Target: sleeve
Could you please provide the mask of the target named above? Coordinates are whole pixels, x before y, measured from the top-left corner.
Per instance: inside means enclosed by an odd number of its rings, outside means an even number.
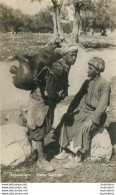
[[[100,117],[106,110],[109,104],[110,98],[111,88],[109,84],[108,83],[104,83],[103,85],[102,83],[101,90],[101,94],[98,107],[96,109],[94,113],[92,114],[91,119],[92,120],[94,124],[99,124],[100,122]]]
[[[60,86],[61,94],[60,92],[61,100],[65,98],[67,95],[68,97],[68,89],[69,85],[68,80],[68,72],[66,72],[64,71],[61,78],[58,78],[63,80],[61,81],[57,81],[60,82]]]
[[[62,66],[61,66],[59,62],[57,62],[53,64],[50,72],[49,78],[47,79],[46,86],[46,90],[48,94],[49,97],[52,98],[59,98],[64,99],[64,98],[67,94],[68,87],[67,86],[68,76],[66,75],[63,76],[64,71]],[[66,86],[64,87],[62,89],[62,86]],[[62,84],[65,83],[65,85]]]
[[[79,107],[78,105],[78,110],[80,110],[83,106],[84,104],[85,106],[86,96],[87,95],[84,95],[80,102]]]
[[[82,86],[75,96],[70,105],[69,106],[68,110],[66,110],[70,113],[71,113],[77,108],[80,103],[81,100],[87,92],[88,84],[89,84],[89,80],[85,80],[83,84],[82,85]]]

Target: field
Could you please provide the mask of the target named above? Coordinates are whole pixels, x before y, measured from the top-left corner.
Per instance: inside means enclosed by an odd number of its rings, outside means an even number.
[[[111,84],[112,91],[111,96],[111,103],[108,112],[107,128],[109,126],[108,130],[111,136],[112,143],[114,147],[114,152],[112,158],[110,162],[91,162],[89,158],[86,160],[79,166],[74,169],[68,170],[64,169],[58,161],[53,158],[51,162],[56,166],[56,171],[50,174],[46,174],[41,171],[36,165],[35,161],[36,157],[36,153],[22,166],[13,168],[9,167],[2,167],[2,176],[1,178],[2,182],[56,182],[92,182],[116,182],[116,132],[116,68],[115,66],[116,62],[114,52],[116,52],[116,49],[110,49],[109,46],[115,46],[115,41],[114,36],[102,37],[95,34],[92,38],[89,34],[88,37],[82,36],[81,39],[81,43],[87,48],[85,49],[83,48],[80,52],[77,60],[75,64],[72,68],[71,73],[69,76],[70,87],[69,89],[70,95],[74,95],[81,83],[77,80],[85,78],[86,67],[81,66],[87,61],[89,57],[95,54],[103,56],[107,59],[106,68],[106,72],[104,75],[107,80],[109,75],[109,81]],[[15,123],[22,124],[23,120],[23,113],[25,109],[27,109],[28,100],[29,96],[29,92],[17,89],[13,86],[12,82],[12,78],[9,72],[9,69],[12,64],[17,62],[10,61],[11,57],[18,53],[19,54],[32,54],[37,53],[40,45],[45,45],[51,37],[51,35],[31,34],[1,34],[0,50],[0,68],[1,76],[0,74],[1,86],[1,121],[2,125],[9,123]],[[54,143],[49,146],[49,150],[52,151],[55,146]],[[111,74],[108,68],[110,61]],[[100,50],[93,49],[97,47]],[[80,75],[76,72],[80,72]],[[78,83],[79,86],[77,86],[77,81]],[[106,49],[101,49],[101,47]],[[75,79],[72,78],[75,77]]]
[[[49,35],[47,34],[29,33],[19,34],[14,34],[8,33],[10,34],[0,34],[1,41],[0,42],[0,60],[2,60],[4,61],[8,59],[16,54],[34,54],[38,52],[39,45],[40,46],[44,45],[51,39],[52,35],[50,33]],[[106,37],[103,37],[99,35],[93,35],[95,36],[90,35],[84,36],[83,34],[80,38],[80,41],[82,45],[86,48],[106,48],[112,46],[116,46],[116,41],[115,43],[114,38],[116,34],[116,32],[112,35],[114,36],[109,36],[109,39],[106,35]],[[70,33],[69,35],[65,35],[67,42],[70,40]]]

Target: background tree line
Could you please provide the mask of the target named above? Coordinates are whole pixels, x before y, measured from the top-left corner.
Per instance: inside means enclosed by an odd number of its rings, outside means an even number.
[[[49,6],[45,10],[38,12],[38,14],[32,16],[23,14],[20,10],[15,10],[3,4],[0,4],[0,26],[1,32],[11,32],[15,33],[22,32],[45,33],[53,33],[54,29],[53,20],[53,8]],[[91,28],[93,32],[96,31],[101,31],[108,28],[112,30],[116,27],[116,7],[115,0],[111,0],[83,1],[75,0],[75,5],[74,3],[75,8],[77,11],[75,15],[77,24],[81,23],[81,29],[80,27],[81,32],[86,33],[87,33]],[[71,7],[72,3],[72,1],[70,0],[68,1],[66,1],[66,2],[62,8],[61,15],[61,28],[64,33],[71,33],[73,30],[73,25],[68,16],[69,14],[66,8],[67,7]],[[70,12],[71,8],[69,11]]]
[[[23,32],[44,33],[53,32],[53,22],[52,15],[50,15],[50,8],[46,9],[45,11],[41,11],[37,14],[32,16],[23,14],[20,10],[15,10],[3,4],[0,4],[0,26],[1,32],[16,32],[14,33]]]

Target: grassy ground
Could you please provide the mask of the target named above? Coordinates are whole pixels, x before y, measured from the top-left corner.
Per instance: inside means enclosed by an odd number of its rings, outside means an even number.
[[[25,164],[19,166],[14,168],[8,167],[2,167],[2,174],[1,181],[4,182],[63,182],[116,182],[116,155],[113,156],[110,162],[91,162],[89,158],[77,167],[73,169],[68,170],[63,168],[62,165],[63,161],[60,162],[54,158],[50,161],[52,162],[56,168],[56,171],[52,173],[48,174],[45,173],[36,166],[36,162],[37,156],[35,151]],[[1,38],[0,47],[1,48],[0,55],[0,61],[4,61],[8,60],[10,56],[14,56],[16,54],[22,54],[26,53],[29,54],[38,53],[38,46],[45,44],[51,37],[51,35],[27,34],[17,35],[7,34],[1,34]],[[14,104],[11,105],[11,109],[6,110],[6,108],[2,110],[2,115],[1,120],[2,124],[13,123],[17,123],[24,126],[25,121],[23,116],[25,111],[23,109],[23,99],[14,101],[15,99],[13,99]],[[109,108],[107,124],[110,124],[109,132],[113,131],[111,135],[113,145],[116,144],[116,85],[116,75],[111,80],[112,93],[111,94],[111,104]],[[90,47],[91,44],[95,45],[97,44],[102,47],[106,47],[110,45],[115,45],[113,38],[109,38],[105,37],[97,36],[96,35],[92,37],[89,34],[88,37],[82,36],[80,41],[87,46]],[[56,143],[51,143],[45,147],[45,151],[49,151],[48,156],[49,161],[56,150]],[[15,98],[15,92],[18,93],[18,90],[16,91],[9,85],[12,96]],[[20,98],[26,97],[24,94],[20,95],[22,92],[19,93]],[[9,74],[8,76],[8,82],[11,82]],[[8,63],[7,62],[3,64],[7,67]],[[8,68],[9,70],[9,65]],[[5,71],[6,73],[6,68]],[[116,153],[116,148],[115,151]]]
[[[16,54],[33,54],[38,53],[39,46],[44,45],[51,39],[52,35],[50,34],[31,34],[33,33],[28,34],[24,33],[26,34],[0,34],[1,41],[0,42],[0,60],[2,60],[4,61],[8,59]],[[84,35],[80,36],[80,43],[86,48],[105,48],[111,46],[116,46],[116,44],[114,40],[114,37],[103,37],[99,35],[89,35],[85,36]],[[65,35],[68,42],[69,39],[70,41],[70,35]]]

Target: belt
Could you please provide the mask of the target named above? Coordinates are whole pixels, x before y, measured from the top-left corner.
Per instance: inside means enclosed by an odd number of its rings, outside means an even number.
[[[92,111],[96,110],[96,107],[92,106],[93,105],[86,104],[86,109]]]

